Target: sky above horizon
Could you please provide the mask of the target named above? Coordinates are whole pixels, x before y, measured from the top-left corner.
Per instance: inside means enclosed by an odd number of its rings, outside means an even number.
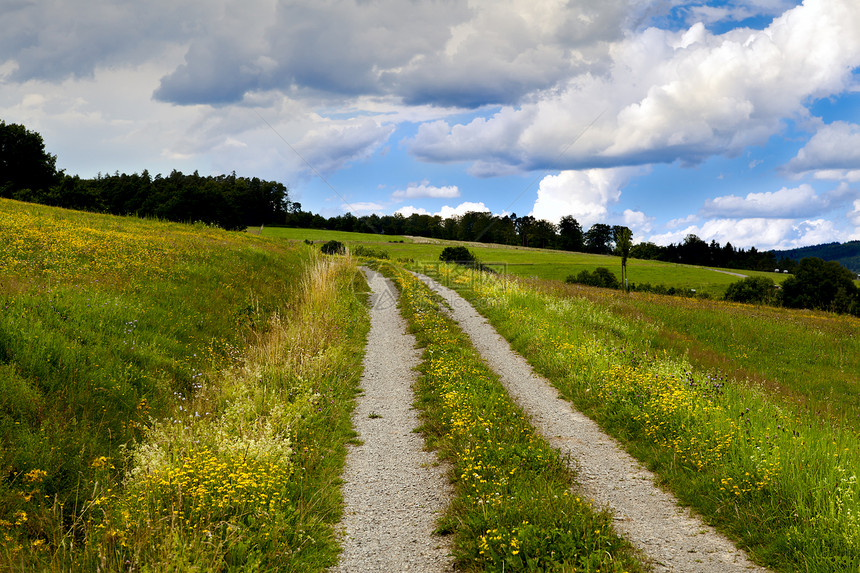
[[[324,215],[422,213],[448,216],[474,210],[558,220],[572,214],[586,229],[596,222],[630,226],[635,241],[680,242],[689,234],[742,248],[781,249],[860,238],[860,3],[855,0],[459,0],[6,0],[0,8],[0,119],[38,131],[64,172],[92,178],[96,173],[197,171],[202,175],[229,173],[284,182],[303,209]]]

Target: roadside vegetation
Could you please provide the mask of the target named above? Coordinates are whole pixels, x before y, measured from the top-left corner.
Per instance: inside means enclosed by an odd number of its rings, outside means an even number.
[[[518,407],[513,404],[495,374],[483,362],[465,334],[443,312],[427,287],[402,269],[383,264],[382,270],[398,282],[401,308],[424,351],[416,405],[422,410],[424,432],[443,458],[451,462],[456,495],[439,529],[454,535],[455,555],[458,565],[467,571],[642,571],[628,543],[614,533],[611,516],[597,509],[571,492],[573,480],[562,457],[539,436]]]
[[[314,571],[335,563],[338,550],[334,529],[341,510],[338,482],[345,454],[344,442],[353,437],[349,422],[368,322],[352,260],[344,257],[324,257],[311,248],[213,228],[93,215],[0,199],[0,373],[0,569],[16,571],[123,570],[257,570]]]
[[[472,300],[497,328],[566,398],[626,444],[629,451],[644,461],[677,496],[750,551],[757,561],[779,571],[850,571],[860,567],[860,488],[857,480],[860,452],[857,379],[860,321],[853,317],[650,295],[624,295],[615,291],[476,273],[457,267],[439,267],[440,278]]]

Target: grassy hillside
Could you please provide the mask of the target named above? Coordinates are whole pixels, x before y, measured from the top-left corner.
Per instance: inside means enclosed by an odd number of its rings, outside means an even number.
[[[320,241],[337,240],[349,245],[362,245],[386,251],[392,260],[412,260],[418,262],[436,262],[445,246],[465,244],[483,262],[497,270],[524,277],[563,280],[569,275],[585,270],[591,271],[600,266],[608,268],[620,278],[621,268],[621,257],[519,247],[490,245],[430,239],[328,231],[310,229],[272,228],[263,229],[263,236],[281,238],[296,241]],[[638,284],[648,283],[654,285],[661,284],[678,289],[694,289],[699,293],[706,293],[715,297],[721,297],[728,286],[742,278],[729,273],[742,274],[746,276],[767,276],[780,284],[788,274],[730,270],[724,272],[698,267],[646,260],[629,259],[628,264],[628,274],[630,282]]]
[[[349,438],[349,411],[368,322],[351,262],[326,260],[307,247],[209,228],[88,214],[0,200],[0,435],[0,570],[181,570],[194,564],[207,570],[249,566],[287,570],[309,570],[332,563],[337,551],[331,524],[340,510],[335,482],[343,457],[343,441]]]

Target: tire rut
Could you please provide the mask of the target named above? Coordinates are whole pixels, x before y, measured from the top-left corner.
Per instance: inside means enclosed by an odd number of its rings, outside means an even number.
[[[606,507],[614,514],[616,529],[643,552],[655,572],[674,572],[729,573],[767,570],[752,563],[743,551],[688,510],[680,507],[672,495],[655,486],[655,476],[644,468],[591,420],[571,407],[544,378],[537,376],[524,358],[512,350],[509,344],[474,307],[454,291],[423,275],[415,274],[418,278],[443,297],[450,307],[449,313],[467,335],[487,363],[500,377],[511,397],[524,409],[534,425],[553,446],[569,456],[582,488],[581,494],[591,499],[599,507]]]
[[[420,358],[414,337],[409,333],[397,306],[397,291],[393,283],[374,271],[362,268],[371,289],[371,324],[364,361],[364,372],[360,383],[363,393],[358,399],[352,422],[363,444],[349,447],[343,480],[344,516],[341,522],[343,549],[339,564],[332,572],[389,572],[441,573],[451,571],[453,561],[445,538],[433,534],[438,516],[446,507],[451,497],[451,487],[444,468],[433,453],[425,451],[422,436],[414,431],[420,422],[412,404],[414,399],[412,388]]]

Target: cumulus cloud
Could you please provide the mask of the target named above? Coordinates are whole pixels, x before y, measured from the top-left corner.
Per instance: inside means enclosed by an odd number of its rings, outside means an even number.
[[[241,100],[244,93],[265,89],[305,89],[320,93],[357,95],[381,93],[385,91],[381,78],[383,71],[401,68],[421,54],[440,49],[449,38],[451,26],[468,15],[466,6],[458,2],[445,2],[444,8],[429,2],[407,3],[391,0],[369,3],[347,0],[279,2],[267,17],[263,9],[247,10],[244,2],[235,2],[237,9],[253,15],[256,23],[265,25],[256,35],[248,33],[230,19],[209,23],[210,31],[194,38],[189,47],[185,63],[163,79],[156,96],[162,100],[180,103],[221,103]]]
[[[491,210],[482,202],[464,202],[454,207],[446,205],[441,208],[438,212],[433,213],[423,208],[417,208],[413,206],[405,206],[398,209],[393,213],[402,215],[407,218],[413,214],[438,216],[444,219],[460,216],[468,212],[488,212]]]
[[[639,242],[641,235],[649,233],[652,231],[655,218],[649,216],[643,212],[629,209],[625,209],[622,215],[622,225],[630,228],[634,236],[634,242]]]
[[[423,208],[417,208],[413,206],[404,206],[394,211],[394,214],[399,214],[405,217],[409,217],[413,214],[424,215],[430,215],[430,212]]]
[[[760,250],[781,249],[789,249],[837,241],[848,240],[848,235],[836,227],[832,221],[820,219],[798,221],[793,219],[744,218],[746,219],[715,219],[707,221],[701,225],[692,225],[685,228],[662,234],[652,235],[649,240],[661,245],[667,245],[671,243],[681,243],[687,235],[693,234],[708,242],[714,240],[721,244],[730,243],[737,248],[746,248],[755,247]]]
[[[851,173],[860,171],[860,127],[856,124],[838,121],[820,128],[807,143],[786,166],[786,170],[795,173],[810,171],[821,171],[831,174],[830,178],[842,178],[835,175],[839,173],[845,176]]]
[[[444,219],[460,216],[468,212],[488,212],[491,210],[482,202],[463,202],[455,207],[451,207],[446,205],[441,208],[439,212],[434,214],[440,216]]]
[[[802,184],[795,188],[783,188],[775,192],[750,193],[743,197],[731,195],[707,199],[700,213],[704,217],[752,218],[759,217],[782,218],[799,218],[815,216],[851,200],[856,194],[847,183],[843,183],[834,189],[821,195],[817,194],[810,184]]]
[[[430,185],[428,180],[424,180],[420,184],[410,183],[404,190],[397,190],[392,194],[392,198],[399,200],[425,197],[430,198],[455,198],[460,196],[460,192],[457,186],[450,186],[438,187]]]
[[[591,169],[579,171],[564,171],[556,175],[546,176],[539,185],[538,194],[532,213],[535,217],[558,223],[563,216],[572,215],[585,229],[598,222],[605,223],[609,212],[609,205],[617,202],[621,194],[621,189],[639,169],[633,168],[616,168],[614,169]]]
[[[604,63],[609,42],[622,38],[624,24],[635,11],[635,3],[627,0],[607,0],[597,3],[587,0],[573,0],[563,3],[547,0],[481,0],[470,2],[470,16],[452,27],[450,37],[441,49],[412,60],[407,67],[382,75],[407,102],[474,107],[494,103],[515,103],[531,91],[550,88],[566,78]]]
[[[3,32],[0,36],[0,62],[14,61],[14,69],[8,76],[14,81],[40,80],[61,81],[70,77],[89,78],[101,67],[137,65],[163,56],[168,47],[182,42],[196,22],[208,21],[213,10],[217,13],[218,1],[198,0],[178,2],[170,0],[153,0],[149,3],[130,0],[46,0],[37,2],[12,0],[3,4],[0,13],[3,23]]]
[[[441,123],[422,126],[409,144],[417,158],[432,161],[501,161],[526,169],[572,169],[680,161],[694,164],[714,154],[734,156],[751,144],[762,144],[783,128],[784,118],[805,117],[808,100],[842,92],[852,81],[851,70],[860,64],[860,12],[853,0],[809,0],[775,19],[766,30],[737,29],[716,36],[699,23],[680,33],[650,28],[612,44],[609,53],[612,59],[605,74],[584,73],[574,76],[558,88],[536,94],[533,101],[517,107],[505,107],[489,118],[451,126]]]
[[[814,189],[808,184],[803,184],[794,189],[783,188],[775,192],[750,193],[743,197],[732,195],[724,196],[706,200],[701,214],[705,217],[762,217],[785,218],[801,217],[819,213],[828,207],[828,201],[817,195]]]

